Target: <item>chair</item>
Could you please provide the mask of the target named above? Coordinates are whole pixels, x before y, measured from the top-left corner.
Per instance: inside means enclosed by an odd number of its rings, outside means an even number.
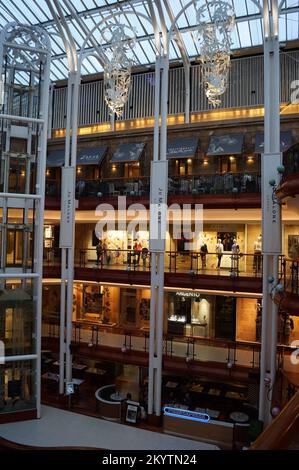
[[[114,183],[109,183],[109,195],[120,195],[120,191],[115,190],[115,187]]]

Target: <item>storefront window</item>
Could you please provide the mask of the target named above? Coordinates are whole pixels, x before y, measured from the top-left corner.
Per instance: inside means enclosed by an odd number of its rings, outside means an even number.
[[[179,334],[177,335],[191,334],[195,336],[201,336],[205,337],[209,336],[212,323],[211,321],[213,310],[213,298],[210,296],[202,296],[201,294],[194,292],[185,292],[178,291],[176,292],[167,294],[167,302],[168,334]]]

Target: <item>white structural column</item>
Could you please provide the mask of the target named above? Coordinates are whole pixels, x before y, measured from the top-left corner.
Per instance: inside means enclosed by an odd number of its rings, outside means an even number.
[[[65,161],[62,170],[61,199],[61,203],[60,238],[59,245],[61,249],[61,289],[60,312],[60,344],[59,367],[59,394],[65,393],[65,382],[72,382],[72,354],[71,350],[72,330],[73,292],[74,266],[74,242],[75,220],[75,192],[76,170],[76,150],[72,151],[71,131],[74,132],[74,128],[77,128],[77,116],[74,110],[78,108],[77,104],[79,97],[79,90],[75,89],[75,85],[78,72],[76,46],[73,38],[58,0],[46,0],[66,50],[69,71],[68,78],[65,153]]]
[[[148,399],[148,411],[149,415],[161,416],[161,387],[162,371],[163,349],[163,323],[164,301],[164,267],[165,249],[167,206],[168,163],[166,158],[167,148],[167,107],[168,85],[168,59],[166,56],[161,58],[157,57],[156,61],[155,104],[154,154],[153,161],[151,165],[150,212],[150,240],[151,262],[151,292],[150,325],[149,368]],[[161,96],[161,130],[159,127],[159,120],[160,98]]]
[[[277,185],[279,177],[277,169],[283,159],[280,152],[280,78],[278,24],[278,9],[277,0],[273,0],[270,10],[267,0],[264,0],[264,28],[265,32],[264,47],[264,91],[265,99],[264,140],[264,153],[262,157],[262,214],[263,222],[262,226],[263,242],[263,298],[260,382],[259,417],[266,427],[271,421],[271,407],[272,395],[276,372],[277,324],[278,310],[270,294],[272,289],[278,282],[278,258],[281,253],[281,212],[280,207],[273,195],[273,188],[269,183],[272,179]]]

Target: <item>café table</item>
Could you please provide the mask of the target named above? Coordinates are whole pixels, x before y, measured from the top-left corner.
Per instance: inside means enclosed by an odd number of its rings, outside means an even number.
[[[237,423],[245,423],[249,421],[249,417],[246,413],[237,411],[233,411],[235,412],[230,413],[230,415],[229,415],[231,420]]]
[[[110,395],[110,399],[114,401],[124,401],[126,397],[122,394],[119,392],[115,392]]]

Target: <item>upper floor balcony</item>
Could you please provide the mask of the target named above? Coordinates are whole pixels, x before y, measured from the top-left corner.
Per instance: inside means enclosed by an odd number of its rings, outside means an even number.
[[[168,251],[165,255],[165,285],[171,287],[179,286],[183,288],[205,289],[230,291],[251,292],[262,292],[262,255],[244,254],[235,255],[227,253],[220,257],[215,253],[209,253],[205,255],[195,251],[184,252]],[[115,250],[105,249],[98,257],[95,249],[76,249],[75,254],[75,278],[95,281],[116,282],[123,282],[129,284],[150,285],[150,253],[147,249],[140,252],[133,250]],[[49,248],[44,251],[44,277],[60,277],[60,250]]]
[[[264,92],[264,66],[262,54],[256,56],[232,58],[227,91],[219,108],[215,111],[207,99],[202,84],[202,73],[200,64],[192,63],[190,71],[190,91],[186,94],[186,85],[183,67],[172,67],[169,71],[168,120],[169,126],[185,123],[184,113],[188,104],[191,123],[211,122],[238,121],[263,118]],[[154,101],[155,75],[154,71],[147,71],[142,73],[133,73],[131,89],[128,101],[125,106],[123,117],[116,120],[114,128],[116,132],[145,128],[152,128],[154,124]],[[110,121],[108,109],[104,99],[104,89],[102,76],[99,80],[87,81],[83,82],[80,87],[79,116],[78,115],[79,137],[97,133],[113,132],[113,127]],[[65,136],[67,101],[67,86],[63,84],[53,89],[51,114],[52,120],[52,137],[56,139]],[[291,103],[292,82],[298,79],[295,64],[299,56],[299,51],[281,51],[280,58],[281,78],[280,82],[282,103]],[[298,106],[294,105],[288,107],[284,114],[298,112]],[[247,79],[240,80],[240,76]]]
[[[206,206],[227,207],[260,207],[260,194],[261,184],[259,172],[247,172],[245,173],[233,172],[221,174],[211,174],[168,177],[168,201],[179,203],[202,203]],[[136,178],[104,178],[98,181],[87,179],[77,179],[76,186],[76,198],[79,199],[79,209],[93,209],[100,203],[104,201],[106,202],[115,203],[118,196],[127,196],[127,204],[137,201],[143,203],[147,208],[149,205],[150,185],[150,181],[149,177],[140,177]],[[46,207],[51,207],[51,199],[56,198],[56,204],[59,204],[60,190],[60,181],[48,179],[46,181],[46,196],[49,198]]]

